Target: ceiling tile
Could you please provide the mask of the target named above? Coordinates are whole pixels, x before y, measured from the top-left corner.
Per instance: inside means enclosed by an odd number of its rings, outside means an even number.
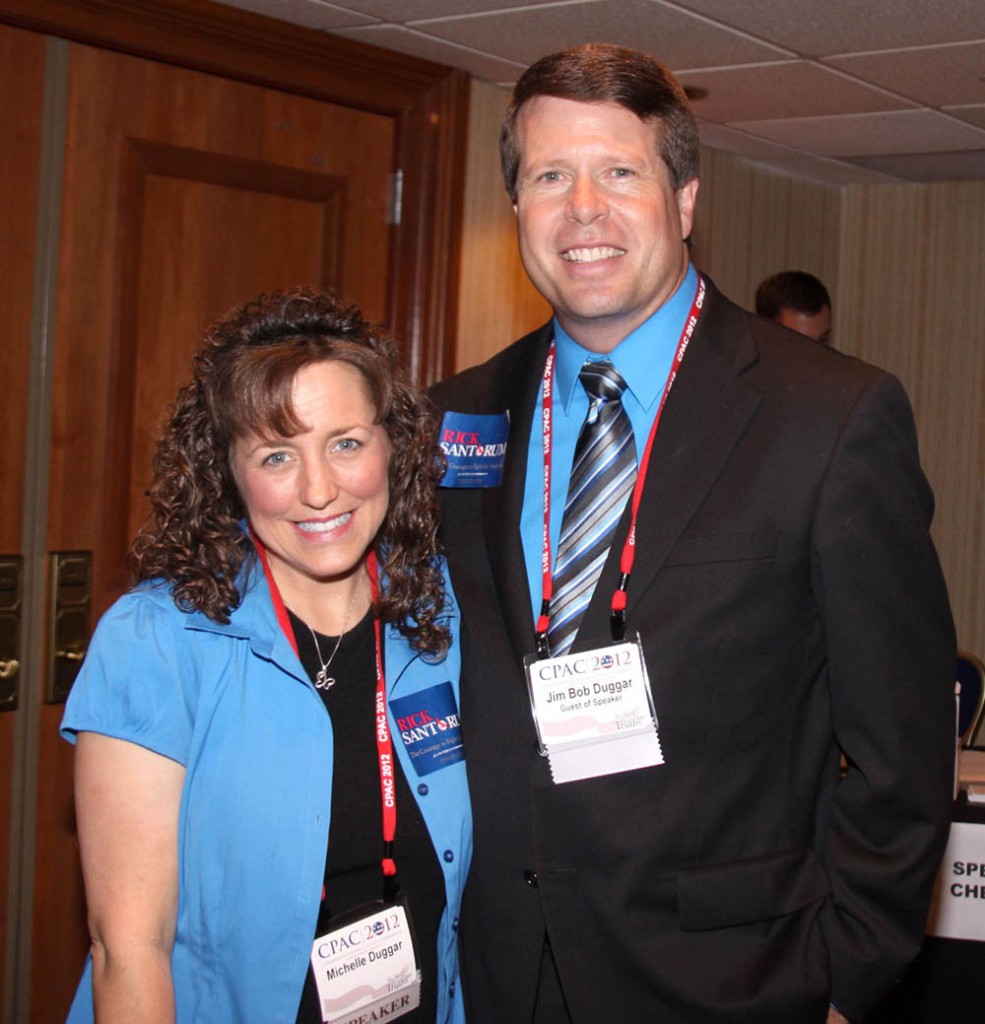
[[[525,67],[545,54],[582,43],[602,41],[643,49],[672,68],[713,66],[771,60],[787,55],[782,51],[730,30],[711,26],[681,10],[653,0],[621,0],[617,5],[604,0],[581,0],[553,5],[517,7],[507,11],[415,22],[416,29],[487,53],[496,53]]]
[[[896,176],[857,165],[847,161],[833,160],[806,156],[801,158],[795,158],[757,162],[758,167],[790,177],[811,179],[820,183],[832,185],[883,184],[897,182],[901,179]]]
[[[780,144],[732,127],[698,119],[698,125],[700,141],[704,145],[754,159],[787,158],[795,151],[788,145]]]
[[[933,111],[915,110],[910,111],[826,117],[813,117],[784,120],[743,122],[733,126],[762,137],[827,156],[847,157],[959,151],[980,149],[985,143],[985,132]]]
[[[968,43],[960,43],[944,46],[829,58],[825,63],[929,106],[985,103],[985,40]],[[985,10],[982,11],[983,33],[985,35]]]
[[[985,149],[977,151],[921,155],[874,157],[860,158],[852,162],[864,167],[901,177],[911,181],[932,182],[950,180],[979,180],[985,178]]]
[[[985,34],[982,0],[784,0],[679,0],[680,6],[708,15],[728,25],[737,25],[761,38],[792,49],[801,54],[814,56],[882,50],[891,45],[896,48],[981,39]]]
[[[973,106],[944,107],[942,111],[943,112],[975,126],[985,129],[985,105],[975,105]]]
[[[215,0],[215,2],[301,25],[310,28],[322,30],[332,30],[343,27],[375,23],[376,19],[318,0]]]
[[[421,19],[445,17],[480,12],[498,11],[518,7],[556,6],[559,0],[495,0],[396,0],[341,0],[337,5],[393,23],[404,24]]]
[[[489,82],[511,84],[519,77],[525,66],[508,61],[436,38],[411,29],[393,25],[381,25],[362,28],[336,30],[336,34],[424,59],[468,70],[474,76]]]
[[[730,127],[699,121],[699,131],[702,145],[707,148],[723,150],[741,159],[781,174],[809,178],[833,185],[886,182],[892,180],[888,175],[856,166],[843,160],[815,156],[811,153],[764,139]]]
[[[900,109],[912,106],[909,102],[831,71],[815,63],[803,61],[791,61],[778,64],[746,66],[731,69],[681,73],[680,79],[686,85],[698,85],[708,90],[708,97],[693,102],[696,115],[709,120],[728,122]]]

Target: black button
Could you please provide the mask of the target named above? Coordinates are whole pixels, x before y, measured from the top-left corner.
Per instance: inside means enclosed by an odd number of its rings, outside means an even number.
[[[526,869],[523,876],[526,883],[529,887],[536,889],[539,885],[537,873],[530,869]]]

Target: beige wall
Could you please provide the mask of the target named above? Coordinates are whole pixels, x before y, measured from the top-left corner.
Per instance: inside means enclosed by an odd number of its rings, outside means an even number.
[[[830,290],[835,311],[839,307],[837,291],[839,256],[841,189],[771,173],[721,151],[703,148],[700,186],[692,241],[694,261],[732,301],[751,309],[757,284],[765,277],[782,270],[799,269],[817,275]]]
[[[845,190],[839,284],[840,304],[836,328],[860,357],[897,373],[913,401],[924,465],[938,500],[934,531],[951,594],[960,645],[982,656],[985,652],[985,401],[985,181],[924,185],[888,185],[853,187]]]
[[[498,156],[498,130],[508,97],[506,90],[473,80],[470,101],[470,119],[466,193],[465,197],[456,368],[463,369],[481,362],[549,318],[551,310],[527,279],[519,259],[513,213],[503,185]]]
[[[822,278],[833,296],[835,347],[893,371],[901,378],[913,401],[925,469],[938,497],[934,531],[950,589],[961,646],[985,656],[985,412],[985,182],[835,187],[777,175],[719,151],[704,150],[701,188],[693,240],[695,261],[730,298],[751,309],[756,283],[780,269],[802,268]],[[528,283],[517,256],[513,218],[499,175],[496,139],[507,92],[478,81],[473,83],[457,358],[459,369],[481,361],[546,319],[550,311]]]

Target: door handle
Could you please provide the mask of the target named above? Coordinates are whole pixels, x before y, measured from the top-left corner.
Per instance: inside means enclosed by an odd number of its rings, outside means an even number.
[[[20,555],[0,556],[0,711],[15,710],[18,704],[20,681],[20,655],[22,612],[23,559]]]
[[[92,551],[57,551],[50,553],[50,604],[49,619],[51,626],[48,675],[45,698],[48,703],[59,703],[66,700],[85,656],[89,637],[92,587]]]

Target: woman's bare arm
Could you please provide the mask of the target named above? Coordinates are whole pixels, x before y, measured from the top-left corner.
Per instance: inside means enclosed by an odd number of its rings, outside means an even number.
[[[93,958],[93,994],[98,1024],[174,1024],[175,1006],[171,969],[178,900],[178,816],[185,770],[182,765],[133,743],[90,732],[78,733],[75,783],[80,845]]]

